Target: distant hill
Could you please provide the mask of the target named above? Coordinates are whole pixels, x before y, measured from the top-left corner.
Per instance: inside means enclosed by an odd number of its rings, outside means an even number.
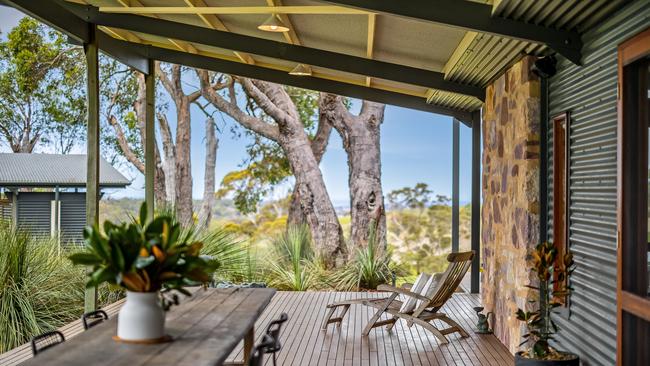
[[[119,199],[104,199],[100,201],[100,222],[106,220],[110,220],[114,222],[119,222],[127,220],[132,216],[136,215],[143,201],[139,199],[127,198]],[[234,220],[244,217],[239,213],[230,199],[216,200],[213,210],[213,219],[222,220]],[[201,204],[201,200],[194,200],[195,211],[198,211]]]

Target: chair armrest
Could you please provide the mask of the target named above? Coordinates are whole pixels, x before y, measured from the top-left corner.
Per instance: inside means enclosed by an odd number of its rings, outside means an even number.
[[[413,284],[411,283],[403,283],[401,286],[401,288],[408,290],[410,290],[412,288]]]
[[[402,288],[398,288],[393,286],[387,285],[379,285],[376,290],[383,291],[384,291],[396,293],[415,298],[419,300],[426,301],[430,301],[430,299],[424,296],[410,291]]]

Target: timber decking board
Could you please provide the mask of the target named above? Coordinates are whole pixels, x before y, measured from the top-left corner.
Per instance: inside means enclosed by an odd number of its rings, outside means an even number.
[[[326,332],[321,329],[326,304],[347,299],[368,297],[375,298],[385,297],[385,293],[325,292],[277,292],[255,324],[256,342],[260,341],[269,322],[279,317],[282,312],[289,313],[289,321],[284,325],[281,337],[283,348],[277,355],[279,365],[347,365],[360,366],[419,365],[444,366],[465,365],[504,365],[513,364],[513,357],[503,345],[492,335],[478,335],[473,332],[476,319],[472,307],[479,305],[479,295],[464,293],[455,293],[442,309],[468,331],[470,338],[461,338],[456,334],[449,336],[450,344],[440,345],[435,337],[419,326],[407,327],[404,321],[398,321],[392,332],[386,332],[385,327],[373,329],[368,337],[361,337],[362,330],[368,320],[374,314],[375,308],[358,305],[352,306],[340,328],[330,324]],[[191,315],[195,311],[204,312],[210,309],[229,307],[228,303],[211,301],[207,294],[199,292],[195,296],[187,312],[170,312],[167,319],[190,329],[198,320]],[[32,357],[29,344],[0,355],[0,366],[15,365]],[[67,340],[84,331],[78,321],[62,327]],[[239,343],[227,359],[226,364],[243,361],[243,342]],[[114,318],[121,305],[122,300],[104,308]],[[209,334],[212,340],[216,336],[224,336],[225,332],[202,328],[200,334]],[[142,358],[151,359],[155,356],[155,346],[143,349]],[[127,359],[113,357],[117,364],[129,364]],[[265,357],[265,365],[272,365],[271,357]],[[209,345],[211,341],[207,339],[196,344]],[[438,321],[434,321],[439,328],[445,326]],[[174,360],[161,360],[170,365]],[[196,355],[199,360],[202,354]]]
[[[175,338],[173,342],[153,345],[143,345],[116,343],[110,338],[115,334],[117,322],[115,317],[68,340],[63,344],[49,350],[27,361],[26,365],[73,365],[83,366],[91,364],[96,365],[123,365],[127,366],[164,365],[220,365],[254,325],[269,303],[275,292],[273,289],[210,289],[195,293],[191,300],[171,309],[167,316],[166,331]]]
[[[278,365],[344,365],[413,365],[449,365],[508,365],[514,363],[513,356],[493,335],[479,335],[474,333],[476,317],[472,307],[479,305],[479,295],[456,292],[441,310],[462,325],[471,336],[463,339],[456,334],[448,336],[450,343],[446,345],[440,345],[435,337],[416,325],[410,328],[406,326],[406,322],[400,320],[389,334],[384,327],[373,329],[367,338],[361,336],[361,332],[367,321],[374,313],[374,309],[359,305],[352,305],[340,328],[330,324],[326,332],[320,329],[325,313],[325,305],[340,300],[368,297],[375,298],[385,297],[386,293],[324,292],[277,292],[267,309],[256,325],[256,340],[260,339],[269,321],[278,317],[282,311],[289,313],[289,320],[285,325],[281,335],[282,349],[278,354]],[[227,363],[241,362],[243,358],[241,343],[228,358]],[[264,364],[268,366],[272,365],[271,357],[266,357]],[[440,327],[446,326],[437,321],[436,325]]]

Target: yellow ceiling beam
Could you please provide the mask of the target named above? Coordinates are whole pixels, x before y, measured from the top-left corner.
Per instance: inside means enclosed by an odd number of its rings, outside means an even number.
[[[281,32],[287,42],[291,44],[297,45],[301,45],[300,39],[295,31],[295,28],[287,15],[283,13],[276,13],[283,23],[289,27],[289,31],[285,32]],[[282,0],[265,0],[268,6],[265,8],[274,8],[283,7],[281,1]]]
[[[471,45],[478,34],[477,32],[469,31],[468,30],[448,60],[443,68],[443,72],[445,75],[445,79],[448,79],[450,74],[456,67],[458,63],[468,52],[472,52],[470,48]]]
[[[374,47],[375,30],[376,24],[376,14],[368,14],[367,39],[367,47],[366,58],[373,59]],[[366,86],[370,86],[372,81],[371,77],[366,77],[365,82]]]
[[[221,7],[205,6],[183,7],[162,7],[158,6],[154,7],[124,6],[127,0],[118,0],[123,6],[118,7],[112,6],[105,6],[99,7],[99,12],[114,13],[147,14],[192,14],[196,15],[200,14],[225,15],[270,14],[321,14],[340,15],[365,15],[371,13],[367,11],[347,7],[335,6],[278,6],[274,5],[268,6],[235,6]]]
[[[229,32],[229,30],[225,25],[216,15],[212,14],[197,14],[202,21],[210,28],[218,30],[223,31]],[[249,64],[255,64],[255,61],[251,55],[246,53],[241,52],[233,51],[236,57],[243,62]],[[202,0],[184,0],[187,5],[191,8],[202,8],[209,6]]]

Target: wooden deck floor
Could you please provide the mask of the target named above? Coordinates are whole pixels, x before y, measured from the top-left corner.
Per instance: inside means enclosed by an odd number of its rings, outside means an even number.
[[[290,317],[282,332],[283,349],[278,354],[279,365],[309,366],[314,365],[513,365],[513,357],[503,345],[492,335],[478,335],[474,333],[475,314],[471,308],[479,304],[478,295],[457,292],[441,310],[456,320],[470,333],[470,337],[464,339],[455,334],[449,336],[450,344],[440,346],[436,339],[418,326],[409,327],[401,320],[390,333],[383,328],[374,328],[366,339],[359,334],[373,313],[371,308],[358,305],[352,306],[340,329],[331,325],[326,332],[320,329],[325,312],[325,305],[330,302],[363,297],[382,297],[382,293],[328,292],[278,292],[256,325],[256,340],[259,341],[269,321],[278,317],[283,312],[287,312]],[[15,365],[32,357],[29,343],[0,355],[0,365]],[[76,321],[61,328],[67,339],[83,331],[80,321]],[[227,361],[242,362],[243,358],[241,343]],[[119,301],[105,308],[111,317],[116,315],[123,302]],[[271,365],[270,359],[266,359],[266,365]]]
[[[401,320],[391,333],[382,328],[374,328],[367,338],[361,336],[361,331],[373,313],[372,309],[358,305],[352,306],[348,315],[340,328],[330,325],[326,332],[320,329],[325,312],[325,305],[330,302],[363,297],[382,297],[382,293],[302,292],[278,292],[256,326],[256,338],[258,342],[269,321],[278,317],[280,313],[287,312],[290,318],[282,332],[283,347],[278,356],[278,364],[283,365],[461,365],[513,365],[513,357],[505,347],[492,335],[479,335],[474,333],[475,315],[472,307],[479,304],[478,295],[463,293],[456,293],[441,310],[460,323],[470,334],[469,338],[461,338],[456,334],[449,335],[450,344],[440,345],[434,337],[418,326],[409,327]],[[242,345],[229,358],[229,362],[240,362],[243,358]],[[266,365],[271,365],[270,360],[266,359]]]

